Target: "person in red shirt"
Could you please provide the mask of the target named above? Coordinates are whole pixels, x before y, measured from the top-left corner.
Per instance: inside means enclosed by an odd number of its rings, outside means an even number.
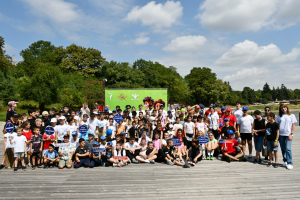
[[[27,140],[26,145],[27,151],[28,161],[28,165],[29,167],[33,166],[31,164],[31,153],[30,149],[31,137],[33,135],[31,129],[30,130],[31,125],[29,121],[25,121],[22,126],[23,130],[22,135],[24,135],[25,136]]]
[[[241,152],[237,154],[236,150],[236,146],[240,146],[240,148],[242,148],[242,144],[241,146],[237,141],[238,140],[233,139],[234,133],[232,130],[228,130],[228,140],[224,143],[222,143],[222,147],[221,149],[223,153],[223,157],[224,157],[226,161],[230,163],[231,161],[232,160],[239,161],[242,156],[244,156],[244,154],[245,153]]]
[[[229,125],[235,127],[236,127],[236,124],[237,120],[234,114],[233,116],[231,113],[231,108],[227,108],[226,111],[224,118],[228,118],[229,120]]]

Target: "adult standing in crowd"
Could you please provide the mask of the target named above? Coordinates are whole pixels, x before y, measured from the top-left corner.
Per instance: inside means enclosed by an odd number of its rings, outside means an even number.
[[[13,118],[14,114],[17,114],[15,109],[17,106],[18,102],[13,101],[9,101],[11,102],[8,102],[9,108],[7,112],[6,119],[6,123],[13,122]]]
[[[288,106],[284,104],[281,104],[279,108],[279,115],[276,120],[276,121],[279,125],[279,141],[282,153],[284,163],[283,166],[290,170],[293,169],[292,155],[292,151],[291,147],[292,145],[293,135],[295,128],[295,124],[297,121],[295,115],[290,113]]]
[[[252,158],[252,136],[253,138],[252,131],[252,127],[253,121],[254,121],[252,116],[248,115],[248,109],[245,105],[242,110],[243,110],[243,115],[238,119],[238,123],[237,131],[242,140],[242,144],[244,155],[246,151],[246,140],[248,144],[249,154],[249,158]]]
[[[214,138],[218,140],[219,138],[219,132],[218,134],[219,128],[219,116],[217,112],[216,113],[214,107],[216,107],[214,104],[211,108],[210,106],[210,112],[207,117],[209,120],[209,129],[213,132],[214,136]]]
[[[237,101],[236,104],[236,108],[233,112],[233,114],[236,118],[237,121],[240,117],[244,116],[243,115],[243,112],[241,108],[241,105],[239,101]]]

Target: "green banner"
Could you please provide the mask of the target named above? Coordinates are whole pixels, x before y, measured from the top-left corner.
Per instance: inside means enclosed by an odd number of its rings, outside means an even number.
[[[141,103],[143,106],[143,110],[149,106],[150,102],[153,106],[153,109],[159,109],[160,104],[164,104],[165,105],[164,110],[168,110],[167,109],[168,90],[166,89],[105,89],[105,105],[109,105],[109,109],[111,110],[115,110],[117,105],[119,105],[122,110],[124,110],[126,106],[126,105],[135,106],[136,110],[140,109],[138,107]]]

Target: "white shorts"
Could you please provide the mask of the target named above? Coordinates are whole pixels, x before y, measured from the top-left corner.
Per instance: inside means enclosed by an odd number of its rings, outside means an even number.
[[[30,144],[27,144],[27,152],[30,152]]]
[[[24,152],[18,152],[14,153],[14,155],[15,158],[20,157],[18,158],[24,157]]]

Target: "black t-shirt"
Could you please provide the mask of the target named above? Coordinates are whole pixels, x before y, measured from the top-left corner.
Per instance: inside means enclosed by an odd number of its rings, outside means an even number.
[[[87,146],[86,146],[83,148],[82,149],[79,145],[79,148],[78,146],[75,152],[75,156],[78,152],[80,154],[84,154],[88,152],[89,152],[89,150]],[[85,156],[83,157],[79,157],[79,159],[84,158],[89,158],[89,156]]]
[[[163,152],[164,152],[166,156],[168,154],[172,157],[174,157],[173,152],[173,150],[176,148],[173,146],[169,148],[166,146],[163,148]]]
[[[11,116],[12,118],[15,113],[16,115],[16,111],[11,109],[10,107],[7,112],[6,118],[6,122],[9,122],[7,121],[11,122]]]
[[[149,155],[153,152],[153,148],[152,150],[148,149],[147,148],[146,153],[147,157]]]
[[[136,138],[138,133],[136,128],[131,127],[128,132],[129,132],[129,137],[131,138],[132,137]]]
[[[44,122],[44,126],[46,127],[51,125],[49,117],[45,120],[42,118],[42,122]]]
[[[265,119],[260,119],[262,120],[255,119],[254,122],[254,129],[257,130],[265,129],[266,127],[265,123]],[[258,136],[265,136],[265,133],[267,132],[257,132]]]
[[[233,130],[231,131],[235,132],[235,128],[233,126],[229,126],[229,127],[224,126],[221,131],[221,134],[224,134],[224,137],[228,138],[228,130]]]
[[[40,128],[40,134],[42,134],[42,136],[45,132],[45,126],[38,127]],[[30,128],[33,134],[33,130],[35,126],[36,127],[35,123],[32,127],[31,125],[31,128]]]
[[[141,137],[143,131],[146,130],[144,126],[143,128],[138,127],[137,130],[138,135],[139,133],[139,137]]]
[[[33,132],[33,127],[35,127],[35,122],[36,118],[34,118],[26,120],[29,121],[31,126],[30,127],[30,128]]]
[[[270,141],[275,141],[275,140],[277,136],[277,131],[279,128],[279,127],[278,123],[274,122],[273,124],[269,123],[268,122],[266,126],[267,140]]]

